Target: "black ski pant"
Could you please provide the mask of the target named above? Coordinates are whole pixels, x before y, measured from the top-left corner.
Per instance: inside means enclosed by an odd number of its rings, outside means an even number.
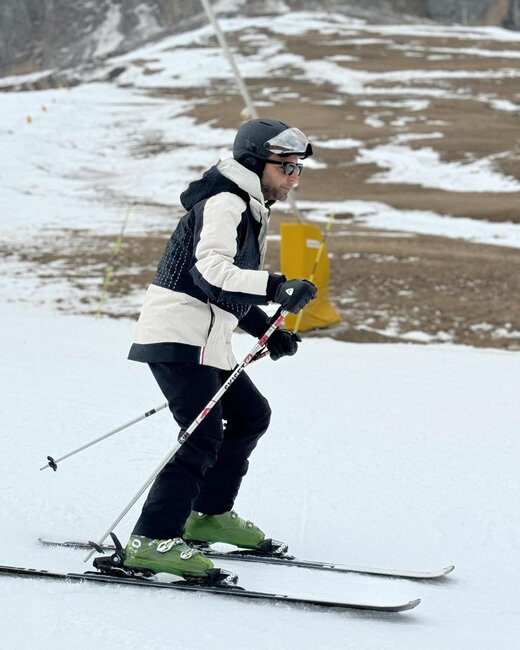
[[[246,374],[242,372],[157,477],[151,488],[133,533],[156,539],[168,539],[182,536],[185,522],[192,510],[208,514],[219,514],[231,510],[242,480],[248,469],[248,459],[260,437],[268,428],[271,412],[268,403]],[[192,364],[166,362],[149,364],[155,379],[169,403],[169,407],[181,430],[186,430],[232,373],[211,367]]]

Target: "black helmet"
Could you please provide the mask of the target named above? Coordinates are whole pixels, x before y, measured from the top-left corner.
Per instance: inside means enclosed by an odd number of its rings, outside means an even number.
[[[253,119],[243,124],[238,131],[233,144],[233,156],[235,160],[261,177],[265,166],[265,161],[273,154],[284,156],[296,155],[302,159],[313,154],[312,146],[305,135],[299,129],[292,127],[281,121],[272,119]]]

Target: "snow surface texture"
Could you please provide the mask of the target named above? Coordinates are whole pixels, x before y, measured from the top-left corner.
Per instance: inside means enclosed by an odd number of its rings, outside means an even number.
[[[398,616],[310,611],[306,609],[226,600],[209,595],[146,592],[128,587],[66,584],[0,577],[2,612],[2,648],[158,649],[177,647],[202,650],[212,647],[260,650],[267,648],[401,650],[517,649],[519,623],[517,551],[520,525],[516,507],[520,488],[517,460],[520,449],[517,401],[520,357],[514,353],[449,346],[357,345],[322,339],[305,339],[297,356],[274,363],[267,359],[253,365],[248,372],[269,399],[274,411],[272,426],[256,450],[236,505],[238,511],[261,525],[272,537],[287,540],[298,557],[367,565],[428,569],[456,563],[455,574],[441,583],[424,584],[351,575],[329,575],[292,568],[228,564],[223,567],[240,572],[241,585],[257,589],[334,598],[394,600],[424,599],[418,610]],[[2,371],[0,387],[3,402],[2,471],[0,486],[2,564],[78,572],[88,569],[81,552],[40,547],[37,537],[98,539],[172,445],[176,430],[166,410],[63,463],[56,472],[39,470],[49,453],[57,457],[164,401],[146,367],[124,360],[134,327],[130,320],[96,320],[15,305],[2,306]],[[234,337],[237,354],[244,356],[254,341],[246,335]],[[117,529],[124,542],[138,512],[137,506]]]

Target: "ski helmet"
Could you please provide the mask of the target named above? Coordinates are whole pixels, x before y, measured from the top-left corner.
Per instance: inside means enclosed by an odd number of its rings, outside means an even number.
[[[233,144],[233,156],[235,160],[261,177],[265,166],[265,162],[273,153],[282,156],[296,155],[301,158],[305,158],[313,154],[312,147],[308,139],[302,131],[281,121],[273,119],[260,119],[251,120],[243,124],[238,131]]]

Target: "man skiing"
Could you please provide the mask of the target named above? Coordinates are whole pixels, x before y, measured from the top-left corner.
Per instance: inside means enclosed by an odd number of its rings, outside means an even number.
[[[233,146],[233,157],[219,162],[185,190],[180,199],[187,212],[171,236],[145,298],[129,359],[148,363],[180,429],[185,430],[225,382],[236,363],[231,347],[232,331],[237,327],[258,338],[269,328],[269,318],[258,306],[274,302],[295,314],[316,296],[316,287],[306,280],[292,279],[262,270],[270,206],[277,200],[285,200],[298,181],[303,165],[298,161],[313,154],[308,138],[300,130],[274,119],[256,119],[245,123],[238,131]],[[242,478],[247,473],[249,456],[268,427],[271,413],[267,402],[243,371],[156,478],[124,552],[124,565],[129,568],[166,572],[187,577],[209,577],[214,566],[209,558],[185,542],[224,542],[251,549],[259,548],[266,535],[254,524],[239,517],[232,509]],[[265,345],[274,360],[297,352],[298,335],[278,328]]]

